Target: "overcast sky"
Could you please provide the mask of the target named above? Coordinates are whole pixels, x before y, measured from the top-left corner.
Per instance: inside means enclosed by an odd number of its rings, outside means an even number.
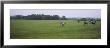
[[[12,9],[10,10],[10,14],[11,16],[18,15],[24,15],[25,16],[33,14],[40,14],[53,15],[59,15],[61,17],[62,16],[66,16],[68,18],[78,18],[76,17],[80,18],[79,17],[83,18],[88,17],[97,18],[101,18],[101,10],[99,9]]]

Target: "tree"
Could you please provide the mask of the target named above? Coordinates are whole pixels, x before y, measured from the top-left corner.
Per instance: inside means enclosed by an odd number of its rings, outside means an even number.
[[[79,19],[82,21],[86,21],[88,19],[84,18]]]
[[[61,19],[63,20],[66,20],[66,17],[64,16],[63,15]]]
[[[53,19],[56,20],[60,19],[61,18],[57,15],[53,15]]]
[[[23,19],[23,15],[17,15],[16,14],[15,19]]]
[[[21,15],[12,16],[9,18],[14,19],[21,19],[34,20],[59,20],[61,17],[58,15],[51,15],[39,14],[32,14],[30,15],[25,16]],[[64,15],[62,18],[63,20],[67,18],[65,17]]]

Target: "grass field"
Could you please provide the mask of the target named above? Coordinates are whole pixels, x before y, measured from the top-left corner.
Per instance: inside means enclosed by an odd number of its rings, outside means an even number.
[[[64,20],[65,24],[66,23],[64,27],[61,27],[59,23],[59,20],[11,20],[10,25],[10,38],[13,39],[100,39],[101,37],[101,24],[99,20],[95,25],[90,24],[86,25],[83,24],[83,22],[77,23],[77,21],[73,20]]]

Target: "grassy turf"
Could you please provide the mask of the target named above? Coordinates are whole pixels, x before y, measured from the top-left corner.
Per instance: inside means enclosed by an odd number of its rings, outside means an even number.
[[[96,24],[97,25],[87,24],[89,25],[84,25],[83,22],[77,23],[77,21],[73,20],[64,20],[65,22],[66,23],[64,27],[61,27],[59,23],[59,20],[11,20],[10,27],[10,38],[13,39],[100,39],[101,37],[101,24],[99,20]]]

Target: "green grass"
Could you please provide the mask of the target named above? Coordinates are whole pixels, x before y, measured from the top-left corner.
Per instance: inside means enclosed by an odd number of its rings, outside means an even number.
[[[96,24],[97,25],[87,24],[89,25],[84,25],[83,22],[77,23],[77,21],[73,20],[75,21],[71,20],[64,20],[65,22],[66,23],[64,27],[61,27],[59,23],[59,20],[11,20],[10,25],[10,38],[13,39],[100,39],[101,37],[101,24],[99,20]]]

